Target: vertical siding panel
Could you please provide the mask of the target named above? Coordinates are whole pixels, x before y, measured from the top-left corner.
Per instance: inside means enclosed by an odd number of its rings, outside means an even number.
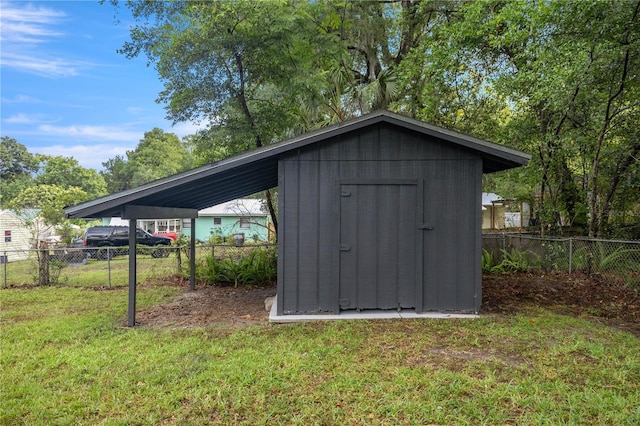
[[[318,161],[301,161],[298,173],[298,214],[299,218],[298,223],[298,310],[304,312],[311,312],[318,311],[318,230],[320,213],[319,209],[317,189],[318,185]]]
[[[377,289],[378,300],[377,307],[383,309],[392,309],[397,308],[398,302],[399,270],[407,259],[401,259],[399,255],[400,251],[400,238],[398,229],[401,221],[398,208],[400,193],[404,186],[399,185],[380,185],[378,189],[379,196],[376,208],[378,212],[377,229],[376,233],[378,234],[376,252],[377,263],[376,267]],[[385,219],[394,218],[390,222]]]
[[[378,212],[379,201],[377,198],[377,188],[373,185],[359,185],[358,192],[358,226],[357,245],[358,255],[358,270],[360,273],[358,277],[358,298],[359,308],[368,309],[373,309],[377,307],[377,302],[378,278],[376,273],[378,261],[377,255],[378,247]]]
[[[286,282],[285,263],[289,259],[285,257],[284,249],[286,237],[286,229],[289,227],[282,225],[287,222],[287,217],[284,211],[284,207],[286,204],[287,183],[284,161],[280,160],[278,163],[278,211],[279,225],[277,230],[278,240],[278,244],[277,249],[278,253],[277,264],[277,315],[283,315],[284,311],[284,287],[290,285]]]
[[[439,238],[440,251],[439,260],[442,267],[440,274],[441,279],[438,284],[436,309],[441,310],[447,310],[454,309],[456,305],[456,286],[458,281],[456,268],[459,246],[459,238],[456,215],[461,213],[456,211],[456,205],[455,200],[458,192],[463,189],[458,187],[459,183],[457,179],[455,179],[458,165],[452,162],[446,162],[447,167],[442,170],[443,175],[439,187],[434,195],[440,202],[439,220],[441,231],[438,236],[447,238]]]
[[[395,256],[395,260],[398,266],[396,270],[398,286],[398,301],[403,308],[411,308],[417,306],[416,298],[416,271],[417,265],[416,240],[422,237],[419,233],[424,231],[417,231],[417,217],[416,213],[418,196],[417,191],[420,185],[403,185],[398,188],[398,198],[394,207],[397,211],[397,222],[394,227],[395,237],[397,242],[395,246],[397,252]]]
[[[348,191],[352,193],[348,196],[342,196],[338,195],[340,206],[340,228],[339,233],[340,237],[339,244],[347,249],[340,249],[339,262],[339,297],[342,308],[350,308],[356,306],[357,298],[357,282],[358,278],[356,274],[357,268],[357,254],[354,250],[350,250],[348,246],[352,245],[357,238],[357,215],[358,193],[353,190],[353,185],[341,185],[340,191]]]
[[[281,241],[284,260],[283,270],[284,274],[283,281],[282,303],[284,313],[293,313],[298,312],[298,288],[299,284],[298,273],[298,254],[299,250],[298,243],[299,218],[298,213],[299,197],[298,178],[299,162],[288,160],[282,162],[286,184],[283,192],[284,200],[280,198],[279,202],[284,202],[284,206],[280,208],[283,215],[282,219],[282,227],[286,230]]]
[[[318,212],[319,216],[318,223],[318,295],[319,307],[321,311],[337,311],[338,295],[337,291],[338,279],[336,275],[339,264],[339,234],[340,228],[339,207],[335,205],[339,203],[338,186],[337,163],[333,161],[323,161],[318,164],[319,170],[317,191],[318,195]]]
[[[482,246],[482,212],[480,206],[481,206],[482,190],[482,169],[483,165],[481,159],[477,158],[475,162],[475,173],[474,180],[475,184],[474,193],[474,206],[476,214],[475,223],[475,229],[474,233],[475,239],[475,245],[474,249],[475,257],[473,262],[474,268],[472,272],[474,283],[474,312],[477,313],[480,311],[482,300],[482,270],[481,266]]]

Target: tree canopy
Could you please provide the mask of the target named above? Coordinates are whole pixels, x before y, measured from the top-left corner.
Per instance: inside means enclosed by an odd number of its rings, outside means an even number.
[[[57,221],[62,220],[62,208],[66,206],[101,196],[106,194],[106,187],[104,179],[95,170],[82,167],[73,157],[51,156],[30,153],[25,146],[12,138],[4,136],[0,144],[0,204],[3,208],[10,207],[16,209],[32,208],[46,210],[56,208],[60,210],[56,215],[51,212],[45,212],[46,216]]]
[[[127,151],[125,156],[117,156],[103,163],[105,170],[101,173],[107,184],[108,193],[113,193],[134,187],[154,180],[172,175],[185,170],[193,166],[192,156],[188,146],[173,133],[165,132],[159,128],[155,128],[145,134],[134,150]]]
[[[32,155],[17,140],[3,136],[0,148],[0,204],[5,205],[34,185],[56,185],[64,189],[78,188],[91,198],[131,187],[380,108],[384,108],[442,126],[521,149],[533,155],[530,166],[484,177],[483,188],[530,202],[541,232],[561,232],[568,226],[593,236],[640,237],[640,79],[640,0],[544,1],[386,0],[382,1],[290,0],[216,2],[204,1],[147,2],[143,0],[109,1],[117,7],[129,7],[136,21],[121,52],[129,58],[144,55],[156,69],[165,89],[158,95],[171,120],[204,122],[208,128],[181,141],[174,134],[155,129],[148,131],[135,149],[107,161],[101,173],[81,168],[73,158]],[[273,213],[272,194],[265,194]]]
[[[621,212],[640,216],[638,203],[640,91],[640,1],[631,0],[568,2],[468,1],[411,0],[355,2],[341,0],[252,2],[150,2],[133,0],[126,3],[138,20],[121,52],[130,57],[145,55],[154,64],[165,87],[157,99],[166,104],[168,114],[174,121],[205,120],[210,127],[193,138],[196,160],[206,162],[382,107],[436,124],[522,149],[534,155],[530,167],[485,178],[485,187],[530,200],[541,229],[573,225],[592,235],[615,234]]]

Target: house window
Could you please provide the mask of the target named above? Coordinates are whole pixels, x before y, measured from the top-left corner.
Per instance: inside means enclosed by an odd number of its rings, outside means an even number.
[[[213,225],[216,226],[220,226],[221,224],[221,217],[214,217],[213,220]]]
[[[240,218],[240,228],[243,229],[249,229],[251,224],[250,218]]]
[[[182,222],[182,229],[190,229],[191,227],[191,220],[189,219],[183,219]]]
[[[12,237],[11,232],[13,231],[9,230],[5,230],[4,233],[5,243],[8,243],[12,241]]]

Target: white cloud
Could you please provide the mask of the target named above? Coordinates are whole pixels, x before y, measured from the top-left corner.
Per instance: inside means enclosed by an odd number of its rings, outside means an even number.
[[[136,107],[131,106],[126,108],[127,112],[133,115],[138,115],[144,112],[146,108]]]
[[[14,124],[29,124],[38,123],[42,121],[42,115],[29,115],[22,113],[18,113],[3,120],[4,122]]]
[[[18,94],[12,98],[2,97],[1,100],[4,103],[37,103],[42,102],[38,99],[27,95]]]
[[[79,70],[83,68],[87,68],[94,65],[86,62],[72,61],[56,58],[57,59],[44,58],[11,52],[4,52],[2,55],[2,66],[5,66],[18,69],[23,71],[50,78],[75,76],[79,74]]]
[[[78,75],[81,69],[95,66],[94,64],[54,57],[49,53],[34,50],[35,46],[65,35],[54,28],[66,15],[62,12],[44,7],[35,7],[31,4],[19,5],[12,3],[0,3],[2,5],[0,16],[0,38],[4,44],[0,55],[0,60],[2,67],[14,68],[20,71],[51,78],[67,77]]]
[[[175,133],[178,137],[182,138],[188,135],[192,135],[196,134],[200,130],[207,129],[209,122],[202,122],[198,124],[190,122],[184,122],[182,123],[178,123],[171,127],[167,132]]]
[[[39,43],[44,41],[48,38],[62,35],[63,34],[50,28],[50,26],[56,23],[66,15],[62,12],[42,7],[35,7],[30,4],[19,6],[13,3],[7,2],[3,2],[1,7],[0,20],[1,29],[0,33],[0,37],[3,42],[22,43]]]
[[[127,150],[134,150],[137,142],[132,145],[126,144],[121,144],[117,145],[111,144],[93,144],[89,145],[79,144],[72,146],[53,145],[49,146],[31,147],[27,147],[28,151],[32,153],[36,153],[53,156],[74,157],[82,167],[100,170],[104,169],[102,163],[118,155],[125,156]]]
[[[140,139],[144,136],[144,132],[123,129],[123,127],[105,126],[76,125],[68,126],[42,125],[38,127],[39,131],[50,135],[61,136],[78,140],[93,140],[97,142],[119,141],[137,144]]]

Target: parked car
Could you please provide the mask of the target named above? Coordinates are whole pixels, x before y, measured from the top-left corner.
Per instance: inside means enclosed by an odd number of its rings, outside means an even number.
[[[87,229],[83,241],[84,247],[95,247],[96,251],[90,251],[88,255],[100,259],[107,259],[117,255],[124,255],[128,253],[127,250],[120,248],[129,246],[129,227],[123,226],[95,226]],[[163,236],[154,236],[139,228],[135,230],[137,243],[142,246],[155,247],[150,253],[153,257],[165,257],[169,255],[169,251],[165,246],[170,246],[173,240],[171,238]],[[139,252],[145,252],[143,249]]]
[[[174,241],[176,241],[179,236],[179,234],[178,232],[170,231],[158,231],[160,232],[152,233],[153,236],[165,236],[170,238]]]

